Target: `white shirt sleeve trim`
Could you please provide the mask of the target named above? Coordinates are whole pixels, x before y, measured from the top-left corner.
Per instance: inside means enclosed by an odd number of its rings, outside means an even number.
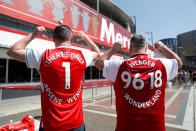
[[[118,72],[119,68],[121,64],[124,60],[117,59],[119,60],[115,59],[116,60],[112,59],[114,60],[106,60],[104,61],[103,76],[104,77],[107,79],[113,81],[111,82],[115,82]]]
[[[176,59],[172,59],[158,58],[160,61],[161,59],[161,61],[165,67],[167,74],[167,81],[169,81],[173,79],[173,78],[177,76],[178,72],[178,67],[177,60]]]
[[[28,68],[39,68],[41,63],[43,53],[45,50],[30,49],[26,50],[25,54],[26,64]]]
[[[27,55],[28,51],[27,53],[28,50],[26,50],[25,53],[25,59],[27,68],[30,68],[28,62]]]
[[[92,64],[93,60],[93,56],[91,51],[87,50],[82,50],[82,53],[85,59],[86,63],[86,67],[90,66]]]

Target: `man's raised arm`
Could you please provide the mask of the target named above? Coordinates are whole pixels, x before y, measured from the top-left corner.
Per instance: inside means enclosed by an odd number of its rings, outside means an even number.
[[[78,31],[76,35],[77,38],[81,41],[82,40],[86,42],[91,51],[93,55],[93,60],[97,59],[100,55],[100,51],[98,47],[83,31]]]
[[[117,42],[115,43],[114,43],[113,47],[106,52],[97,59],[95,63],[96,68],[101,69],[99,70],[103,70],[104,64],[104,60],[106,60],[110,59],[112,55],[116,53],[118,51],[122,51],[120,50],[124,48],[122,43],[121,42]]]
[[[22,39],[18,41],[15,43],[14,44],[7,52],[8,56],[12,57],[13,58],[22,62],[25,62],[25,47],[34,39],[41,36],[42,33],[46,31],[45,29],[46,28],[42,26],[38,26],[33,33],[31,33]]]
[[[161,52],[162,54],[166,56],[166,58],[171,59],[176,59],[178,64],[178,69],[182,68],[183,64],[179,56],[176,54],[166,46],[160,41],[159,41],[154,44],[154,48]]]

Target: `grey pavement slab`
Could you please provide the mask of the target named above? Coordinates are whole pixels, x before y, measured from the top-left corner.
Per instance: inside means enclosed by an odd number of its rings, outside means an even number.
[[[0,126],[4,125],[9,123],[10,120],[14,120],[14,122],[19,121],[26,115],[28,114],[32,116],[39,121],[41,115],[40,96],[38,95],[39,96],[21,97],[23,98],[11,99],[1,101],[1,105],[2,109],[0,117]],[[107,113],[103,112],[98,112],[100,113],[95,112],[91,112],[87,110],[84,109],[84,118],[86,126],[87,131],[97,131],[95,130],[103,131],[110,131],[115,129],[116,119],[116,115],[108,115]],[[195,111],[196,100],[195,99],[196,89],[192,87],[191,93],[188,93],[190,91],[186,90],[184,91],[186,96],[186,94],[188,94],[189,95],[185,97],[187,100],[186,107],[188,108],[184,108],[185,116],[183,123],[185,125],[179,126],[175,126],[170,123],[166,123],[167,129],[167,131],[195,131],[195,127],[194,126],[196,125],[195,120],[196,116]],[[109,87],[105,88],[89,89],[83,89],[83,100],[85,101],[89,100],[91,101],[94,99],[98,100],[97,98],[105,96],[110,96],[111,94],[111,88]],[[172,89],[167,89],[166,92],[176,90],[171,88]]]

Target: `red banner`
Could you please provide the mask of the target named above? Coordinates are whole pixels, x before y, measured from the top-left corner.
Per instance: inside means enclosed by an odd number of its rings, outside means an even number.
[[[74,33],[79,30],[82,30],[88,34],[95,42],[106,45],[111,47],[114,42],[117,41],[123,41],[127,48],[129,47],[129,40],[132,35],[133,34],[129,32],[121,26],[110,19],[109,19],[83,3],[77,0],[1,0],[0,3],[0,13],[19,19],[32,23],[45,26],[52,29],[58,25],[58,21],[62,19],[63,23],[71,27]]]

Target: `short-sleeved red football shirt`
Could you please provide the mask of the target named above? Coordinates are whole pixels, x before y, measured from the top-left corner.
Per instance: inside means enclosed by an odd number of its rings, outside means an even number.
[[[43,52],[36,50],[31,50],[26,53],[26,59],[28,67],[35,67],[39,68],[42,83],[41,90],[42,119],[44,130],[51,131],[58,131],[68,130],[80,127],[83,123],[82,99],[82,88],[81,84],[85,69],[92,61],[92,55],[90,51],[83,52],[77,49],[69,47],[61,47],[53,49],[48,49]]]
[[[103,76],[112,81],[114,86],[116,97],[116,102],[117,120],[116,131],[132,130],[135,131],[165,131],[165,120],[164,116],[165,110],[165,89],[167,81],[172,79],[177,73],[178,69],[176,60],[168,59],[157,59],[149,58],[147,54],[135,54],[128,60],[108,60],[104,61]]]

